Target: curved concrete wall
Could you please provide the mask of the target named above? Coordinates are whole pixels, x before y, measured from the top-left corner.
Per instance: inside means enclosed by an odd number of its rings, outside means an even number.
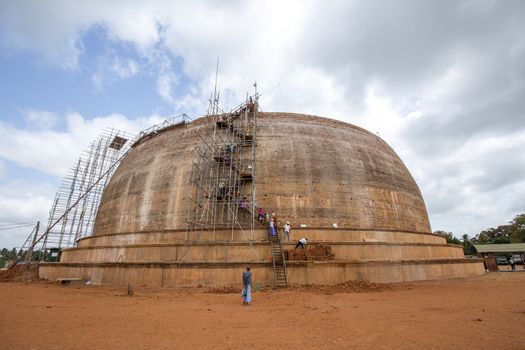
[[[115,263],[108,264],[100,263],[81,264],[55,263],[44,263],[39,266],[39,277],[54,280],[61,278],[75,278],[82,277],[90,279],[94,284],[99,284],[117,286],[126,286],[130,284],[137,286],[164,287],[207,286],[215,287],[220,286],[238,286],[241,280],[242,273],[246,265],[242,263],[213,264],[215,265],[154,263],[137,264]],[[477,259],[468,260],[464,259],[456,260],[447,260],[409,261],[349,262],[290,262],[288,268],[290,285],[325,284],[331,285],[356,280],[379,283],[402,282],[476,276],[485,274],[483,264]],[[253,280],[254,286],[262,286],[273,285],[274,278],[271,263],[252,264]]]
[[[447,241],[439,235],[397,231],[371,231],[327,228],[311,228],[309,229],[292,229],[291,236],[291,240],[297,240],[303,237],[307,237],[310,241],[325,242],[335,241],[342,242],[396,242],[419,243],[430,243],[443,244]],[[179,243],[185,241],[186,233],[184,230],[175,230],[171,231],[149,231],[129,233],[122,233],[101,235],[84,238],[78,241],[78,247],[89,247],[115,245]],[[211,232],[195,234],[190,233],[188,237],[190,241],[219,242],[262,241],[268,241],[268,236],[267,229],[255,229],[252,235],[250,232],[242,232],[238,230],[218,230],[215,232]]]
[[[404,164],[389,146],[375,135],[352,125],[319,117],[282,113],[260,113],[257,132],[256,165],[257,205],[276,213],[280,220],[292,222],[292,240],[307,236],[311,244],[330,245],[336,258],[331,261],[287,262],[290,284],[333,284],[353,280],[380,282],[398,282],[442,278],[475,276],[485,272],[480,259],[464,259],[461,247],[446,244],[444,237],[431,234],[427,213],[420,191]],[[216,286],[237,285],[247,263],[253,267],[255,284],[273,285],[274,279],[271,258],[271,249],[266,228],[260,224],[253,232],[238,230],[221,230],[197,233],[184,231],[190,193],[194,190],[189,180],[194,148],[200,141],[204,119],[188,125],[167,129],[135,146],[118,168],[104,192],[96,221],[94,236],[81,239],[76,248],[63,250],[60,263],[43,263],[39,269],[40,277],[49,279],[73,277],[86,277],[96,284],[124,285],[128,283],[152,286]],[[292,249],[295,243],[283,243],[285,249]],[[298,228],[305,223],[308,228]]]
[[[257,205],[268,208],[282,219],[291,221],[293,226],[304,224],[310,226],[329,227],[335,222],[340,227],[364,229],[430,232],[430,227],[423,199],[417,186],[404,164],[390,147],[377,136],[365,130],[349,124],[319,117],[285,113],[260,113],[258,118],[256,160]],[[94,234],[101,235],[111,233],[172,230],[184,228],[189,194],[193,190],[189,182],[194,147],[200,142],[199,134],[203,132],[203,119],[165,131],[137,145],[121,163],[104,192],[95,225]]]
[[[115,246],[108,246],[88,248],[76,248],[62,251],[60,262],[66,262],[176,262],[180,260],[186,261],[209,262],[244,262],[271,261],[271,256],[267,243],[260,242],[252,244],[246,243],[206,244],[193,244],[189,247],[183,243],[175,244],[166,244]],[[332,242],[323,245],[330,246],[337,260],[389,260],[418,259],[422,260],[435,259],[464,259],[463,248],[449,245],[401,243]],[[293,249],[295,244],[291,243],[282,245],[284,249]]]

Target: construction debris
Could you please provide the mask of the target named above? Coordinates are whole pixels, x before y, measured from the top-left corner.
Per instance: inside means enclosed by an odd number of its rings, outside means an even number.
[[[4,269],[0,270],[0,282],[29,282],[34,281],[39,279],[38,274],[38,264],[19,264],[10,269]]]
[[[335,285],[318,285],[296,286],[292,286],[291,291],[300,291],[317,292],[325,294],[342,293],[357,293],[380,292],[388,289],[392,289],[392,285],[388,284],[374,283],[362,281],[349,281]]]
[[[308,246],[306,249],[299,249],[285,250],[284,252],[286,261],[322,261],[333,260],[335,255],[332,252],[330,246],[327,246],[320,244]]]

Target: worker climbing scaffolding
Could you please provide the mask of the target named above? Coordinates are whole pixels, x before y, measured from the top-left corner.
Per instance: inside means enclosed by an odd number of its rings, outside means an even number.
[[[194,188],[187,216],[188,232],[200,232],[226,228],[239,229],[252,232],[256,221],[255,214],[255,170],[256,124],[258,108],[258,96],[257,91],[254,96],[247,97],[246,101],[228,113],[222,112],[218,106],[218,97],[214,96],[210,111],[205,120],[205,131],[201,144],[196,148],[197,159],[193,162],[191,182]],[[217,194],[210,196],[210,192]]]
[[[218,97],[214,95],[212,101],[210,111],[205,120],[205,131],[201,144],[196,148],[197,159],[193,163],[191,180],[194,190],[191,196],[191,204],[188,210],[186,242],[207,232],[214,233],[216,229],[231,229],[233,234],[234,230],[240,229],[247,239],[251,239],[255,224],[262,219],[260,208],[256,210],[255,204],[256,200],[256,178],[255,157],[258,105],[258,96],[257,91],[254,96],[248,96],[245,102],[228,113],[221,112],[218,107]],[[276,281],[276,285],[287,285],[287,279],[283,252],[279,234],[277,218],[272,221],[267,217],[267,224],[273,226],[273,234],[269,237],[272,249],[272,257]]]

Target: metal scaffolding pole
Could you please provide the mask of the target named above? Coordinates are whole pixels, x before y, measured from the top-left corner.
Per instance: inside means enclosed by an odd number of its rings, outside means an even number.
[[[204,124],[200,143],[195,150],[195,160],[192,165],[191,182],[193,189],[191,193],[187,215],[185,244],[186,250],[178,260],[182,261],[192,241],[203,240],[211,230],[214,241],[216,229],[224,229],[231,230],[231,240],[235,240],[235,230],[239,230],[246,240],[252,241],[255,224],[255,151],[256,145],[255,134],[259,95],[247,96],[246,101],[232,110],[228,113],[220,112],[217,93],[215,90],[210,99],[210,108]],[[246,230],[250,232],[249,236],[246,235]]]
[[[82,153],[69,173],[63,180],[59,188],[49,215],[48,225],[44,235],[40,241],[42,249],[57,248],[66,248],[75,246],[78,239],[92,235],[95,224],[95,220],[104,189],[123,158],[132,148],[147,139],[168,128],[187,125],[191,120],[183,114],[146,129],[134,137],[123,131],[112,129],[105,129],[100,136],[91,143],[89,149]]]

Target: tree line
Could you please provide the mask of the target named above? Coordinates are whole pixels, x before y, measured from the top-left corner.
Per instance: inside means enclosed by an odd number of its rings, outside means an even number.
[[[4,248],[0,250],[0,268],[1,268],[5,267],[8,261],[18,260],[19,259],[24,256],[26,251],[21,249],[19,251],[15,248],[10,249]],[[32,261],[39,261],[42,253],[41,251],[33,251],[32,257]]]
[[[463,234],[459,240],[452,232],[447,232],[439,230],[432,233],[438,234],[446,238],[447,243],[452,244],[462,245],[466,254],[472,254],[472,244],[494,244],[517,243],[521,243],[525,242],[525,214],[519,214],[511,221],[506,225],[501,225],[495,228],[489,228],[482,231],[472,238],[467,234]],[[4,267],[7,261],[18,259],[26,252],[15,248],[10,249],[4,248],[0,252],[0,268]],[[32,258],[33,261],[40,259],[41,251],[34,251]]]
[[[519,214],[511,221],[505,225],[501,225],[495,228],[489,228],[482,231],[473,237],[472,238],[467,234],[463,234],[459,240],[453,233],[439,230],[433,232],[445,237],[448,243],[453,244],[462,245],[466,254],[472,254],[472,244],[495,244],[518,243],[525,243],[525,214]]]

